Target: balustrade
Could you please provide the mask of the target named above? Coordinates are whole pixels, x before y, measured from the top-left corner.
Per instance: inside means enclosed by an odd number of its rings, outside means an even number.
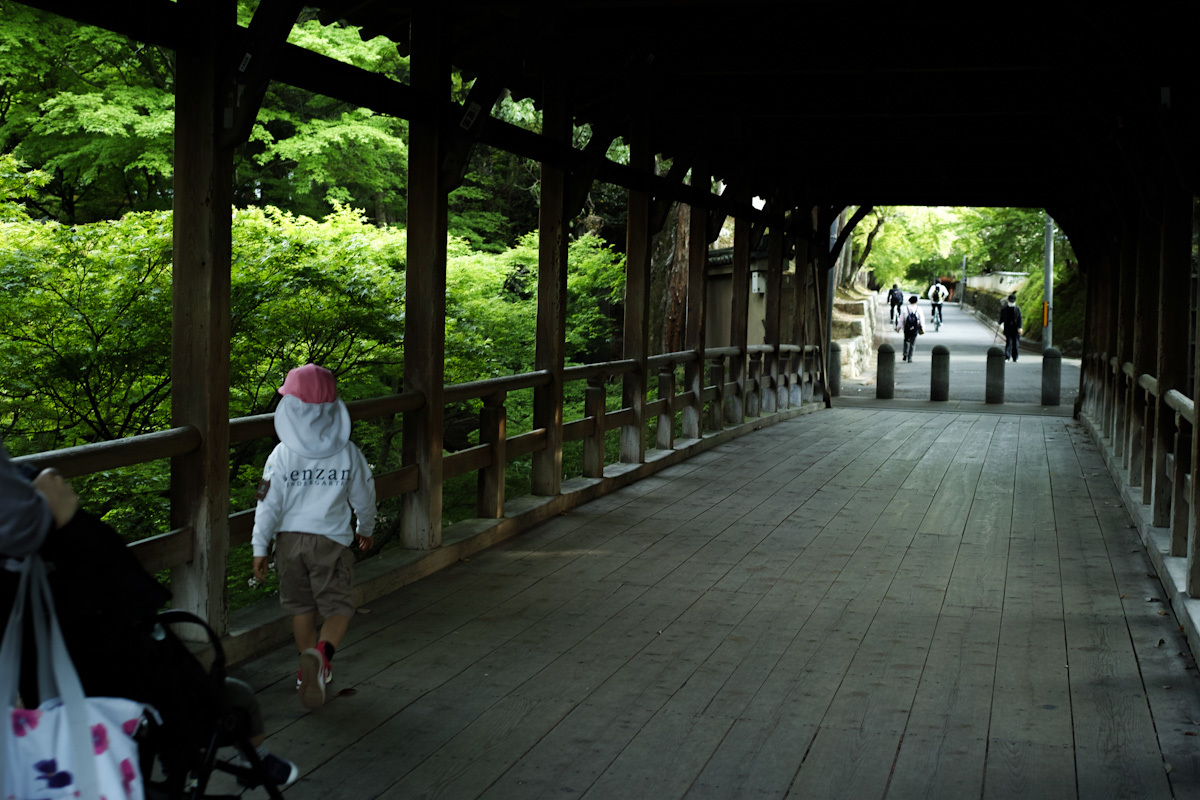
[[[648,357],[647,372],[658,375],[657,399],[645,403],[646,419],[657,419],[659,450],[673,450],[677,413],[698,403],[710,405],[703,417],[710,432],[744,421],[727,413],[730,398],[737,397],[745,416],[759,416],[761,405],[754,400],[770,379],[761,378],[764,354],[780,359],[779,386],[795,387],[816,377],[801,359],[818,360],[819,348],[784,345],[777,350],[763,346],[707,349],[708,379],[698,398],[691,392],[676,393],[676,368],[698,361],[694,350]],[[538,428],[511,437],[507,435],[507,404],[510,393],[545,386],[554,379],[550,370],[538,371],[447,386],[442,392],[445,404],[479,401],[479,444],[444,456],[443,475],[445,481],[474,471],[478,474],[476,514],[481,519],[501,519],[505,506],[505,467],[510,461],[546,449],[546,429]],[[58,469],[68,478],[186,455],[199,449],[201,436],[195,427],[180,427],[143,435],[15,458]],[[585,381],[584,417],[563,423],[563,442],[584,441],[583,476],[590,478],[603,478],[605,466],[605,433],[635,423],[632,407],[607,411],[607,387],[610,379],[639,370],[636,360],[622,360],[564,368],[562,382]],[[194,529],[183,527],[130,544],[134,554],[153,573],[191,562],[195,553]],[[351,420],[372,420],[422,410],[426,398],[418,391],[347,402]],[[417,490],[417,466],[407,464],[375,475],[377,497],[382,502]],[[229,420],[230,445],[274,436],[273,414],[265,414]],[[233,512],[228,518],[229,545],[249,543],[253,526],[254,509]],[[734,358],[743,358],[748,374],[727,377],[727,363]],[[771,394],[787,409],[797,395],[790,391]]]

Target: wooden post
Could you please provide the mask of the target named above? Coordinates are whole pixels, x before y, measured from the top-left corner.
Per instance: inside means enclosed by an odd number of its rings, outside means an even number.
[[[401,541],[407,549],[430,550],[440,547],[443,502],[444,368],[447,225],[447,196],[440,180],[443,102],[448,96],[450,68],[444,49],[444,22],[439,12],[429,7],[414,11],[411,23],[411,84],[429,100],[409,122],[407,252],[405,318],[405,390],[422,392],[426,402],[420,410],[404,414],[404,463],[417,466],[417,488],[402,501]]]
[[[702,392],[704,383],[706,307],[707,293],[705,280],[708,248],[707,227],[708,216],[702,208],[693,207],[689,216],[688,278],[686,320],[686,348],[695,352],[696,358],[685,365],[684,385],[691,396],[691,404],[682,410],[682,433],[685,438],[701,439]],[[702,167],[694,166],[692,172],[692,188],[706,192],[710,191],[710,176]]]
[[[803,236],[796,236],[795,241],[794,270],[792,331],[790,339],[792,343],[801,346],[802,350],[798,355],[797,374],[797,390],[793,395],[793,402],[798,406],[804,403],[804,387],[806,379],[810,379],[808,365],[809,360],[803,348],[806,344],[804,320],[805,312],[804,297],[805,299],[804,287],[808,274],[808,239]]]
[[[646,421],[645,409],[649,380],[647,364],[649,349],[649,313],[650,233],[649,229],[651,205],[649,194],[645,191],[630,188],[628,195],[627,218],[626,275],[623,357],[638,362],[637,371],[623,375],[623,407],[631,409],[634,421],[621,427],[621,461],[625,463],[641,463],[645,460],[646,440]],[[630,167],[649,175],[654,172],[653,156],[648,146],[647,113],[634,112],[630,137]]]
[[[584,440],[584,447],[582,471],[583,476],[589,478],[602,478],[604,474],[605,452],[605,424],[606,394],[603,376],[589,379],[585,393],[585,416],[592,420],[592,431]]]
[[[533,495],[554,496],[560,493],[562,467],[563,375],[565,356],[565,314],[566,310],[568,222],[565,211],[566,165],[543,162],[541,169],[541,183],[538,305],[535,369],[551,371],[552,381],[534,390],[534,427],[546,429],[546,448],[533,455],[531,490]],[[547,69],[544,86],[543,132],[549,140],[565,147],[571,142],[571,119],[567,102],[566,76],[562,70]]]
[[[224,73],[229,34],[236,22],[235,3],[182,0],[179,10],[193,36],[177,51],[173,218],[172,337],[172,426],[194,425],[200,432],[201,444],[198,451],[172,459],[170,482],[172,527],[192,527],[195,545],[191,561],[170,570],[173,605],[205,619],[219,635],[227,633],[226,566],[229,547],[229,373],[232,174],[233,151],[217,148],[217,120],[224,117],[219,79]]]
[[[780,409],[782,396],[781,390],[785,382],[781,362],[783,355],[779,349],[780,345],[782,277],[784,244],[784,229],[778,221],[772,222],[769,234],[767,253],[767,280],[764,334],[765,342],[772,350],[764,364],[764,368],[769,374],[769,395],[765,388],[763,394],[765,412],[770,413]],[[776,203],[768,207],[774,212],[780,211]]]
[[[1155,398],[1149,391],[1143,390],[1140,386],[1136,389],[1142,398],[1143,406],[1143,412],[1141,438],[1141,462],[1139,466],[1142,473],[1142,502],[1148,505],[1151,501],[1153,478],[1153,467],[1155,448],[1154,438],[1156,429],[1155,418]]]
[[[1122,465],[1127,468],[1128,405],[1127,382],[1122,370],[1123,364],[1132,359],[1133,349],[1133,334],[1136,318],[1135,314],[1137,255],[1136,219],[1132,224],[1128,225],[1121,243],[1121,255],[1119,305],[1119,322],[1117,327],[1115,348],[1112,352],[1117,361],[1113,372],[1114,386],[1113,428],[1111,432],[1114,442],[1114,455],[1122,457]]]
[[[500,391],[482,399],[484,404],[480,411],[480,444],[487,445],[491,448],[491,463],[478,471],[477,516],[486,519],[500,519],[503,515],[506,493],[505,479],[507,458],[506,447],[506,392]]]
[[[724,356],[710,358],[710,381],[717,389],[716,396],[709,411],[708,429],[719,432],[723,429],[725,400],[725,369]]]
[[[674,450],[674,418],[675,376],[674,365],[667,365],[658,373],[658,398],[665,401],[665,407],[661,409],[658,416],[657,431],[657,448],[663,450]]]
[[[746,392],[746,416],[751,417],[758,417],[762,415],[762,391],[761,387],[762,379],[762,353],[755,352],[749,356],[748,371],[748,383],[752,383],[752,388]]]
[[[1160,266],[1161,233],[1160,225],[1144,214],[1139,214],[1138,221],[1135,314],[1133,334],[1133,375],[1131,379],[1130,437],[1132,449],[1129,467],[1129,485],[1143,487],[1142,502],[1149,503],[1148,462],[1153,456],[1153,421],[1148,408],[1146,393],[1136,382],[1142,374],[1153,374],[1157,366],[1159,303],[1158,283]]]
[[[1178,413],[1174,415],[1177,429],[1174,441],[1174,466],[1172,478],[1171,534],[1171,546],[1170,551],[1172,556],[1183,557],[1188,554],[1189,521],[1192,498],[1187,496],[1187,477],[1191,471],[1193,427]]]
[[[747,412],[747,400],[746,393],[748,360],[746,351],[748,344],[747,322],[748,318],[750,242],[750,223],[742,218],[734,218],[734,232],[731,313],[731,346],[738,348],[739,354],[730,358],[730,375],[738,387],[729,404],[728,423],[736,425],[744,423]]]
[[[1191,292],[1183,289],[1190,286],[1191,276],[1190,256],[1192,233],[1192,197],[1187,191],[1167,191],[1164,196],[1164,211],[1161,232],[1157,324],[1157,372],[1158,394],[1156,402],[1157,425],[1152,467],[1152,524],[1158,527],[1170,526],[1173,483],[1167,476],[1167,454],[1174,451],[1176,434],[1175,415],[1166,404],[1166,392],[1174,390],[1187,394],[1189,344],[1188,337],[1180,333],[1180,321],[1190,319]]]

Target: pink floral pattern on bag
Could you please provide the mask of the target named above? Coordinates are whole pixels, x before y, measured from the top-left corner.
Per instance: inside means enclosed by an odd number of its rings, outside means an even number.
[[[132,796],[132,787],[138,776],[136,771],[129,758],[125,758],[120,763],[120,767],[124,789],[127,796]]]
[[[132,737],[138,728],[140,723],[139,718],[136,718],[125,721],[122,725],[122,730],[125,735]]]
[[[106,727],[101,723],[93,726],[91,730],[95,755],[101,755],[107,751],[109,746],[109,741]]]
[[[14,735],[21,737],[25,736],[27,732],[35,730],[42,715],[41,709],[12,709],[12,724]]]

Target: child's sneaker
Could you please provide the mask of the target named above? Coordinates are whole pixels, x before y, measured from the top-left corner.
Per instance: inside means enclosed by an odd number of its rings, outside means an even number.
[[[330,677],[330,670],[322,652],[314,648],[310,648],[301,653],[299,662],[298,693],[302,704],[308,708],[316,710],[321,707],[325,700],[325,686],[328,682]]]

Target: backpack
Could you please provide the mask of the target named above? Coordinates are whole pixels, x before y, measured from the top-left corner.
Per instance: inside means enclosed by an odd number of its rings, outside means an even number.
[[[903,330],[906,338],[914,337],[918,334],[920,325],[918,316],[913,310],[906,313],[903,325]]]

